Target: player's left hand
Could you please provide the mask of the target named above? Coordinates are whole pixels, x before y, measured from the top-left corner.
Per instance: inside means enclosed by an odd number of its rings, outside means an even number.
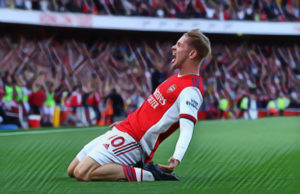
[[[172,157],[168,160],[169,164],[169,165],[158,164],[159,167],[164,171],[168,173],[170,173],[174,171],[175,169],[180,163],[178,160]]]
[[[121,121],[117,121],[113,123],[108,127],[111,128],[112,128],[118,125]]]

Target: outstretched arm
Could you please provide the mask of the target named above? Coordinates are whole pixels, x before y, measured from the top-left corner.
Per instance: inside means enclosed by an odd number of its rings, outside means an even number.
[[[180,135],[178,139],[174,153],[172,157],[168,160],[169,164],[170,165],[166,165],[158,164],[161,169],[166,172],[171,172],[175,170],[175,169],[180,163],[185,153],[186,152],[192,137],[194,127],[194,123],[190,120],[185,118],[181,118],[180,121]]]
[[[179,114],[180,133],[175,149],[173,156],[167,161],[169,161],[169,165],[159,165],[159,167],[163,170],[167,172],[171,172],[174,171],[181,161],[188,147],[192,137],[195,122],[196,123],[197,122],[198,112],[203,101],[203,98],[201,93],[200,90],[195,87],[186,87],[180,94],[178,98],[179,102],[180,116]]]

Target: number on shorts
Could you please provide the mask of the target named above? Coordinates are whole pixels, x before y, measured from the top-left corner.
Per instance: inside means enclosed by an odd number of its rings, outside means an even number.
[[[120,136],[115,138],[111,141],[111,145],[114,147],[118,147],[124,144],[125,140],[123,137]]]

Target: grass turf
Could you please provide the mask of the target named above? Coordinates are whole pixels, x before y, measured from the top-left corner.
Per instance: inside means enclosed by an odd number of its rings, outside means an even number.
[[[202,121],[197,124],[192,141],[181,165],[177,168],[175,173],[182,179],[178,182],[165,181],[161,182],[80,182],[67,176],[66,170],[69,163],[83,146],[95,137],[105,132],[108,128],[84,128],[54,129],[4,132],[0,132],[0,193],[135,193],[300,193],[300,117],[278,117],[261,119],[253,121],[242,120],[222,121]],[[163,142],[157,151],[154,158],[155,163],[167,163],[168,158],[172,155],[179,133],[177,132]]]

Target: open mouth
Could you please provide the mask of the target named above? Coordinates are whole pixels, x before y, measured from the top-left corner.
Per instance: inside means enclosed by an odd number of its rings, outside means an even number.
[[[173,58],[171,62],[173,64],[175,62],[176,58],[176,54],[173,52],[172,54]]]

